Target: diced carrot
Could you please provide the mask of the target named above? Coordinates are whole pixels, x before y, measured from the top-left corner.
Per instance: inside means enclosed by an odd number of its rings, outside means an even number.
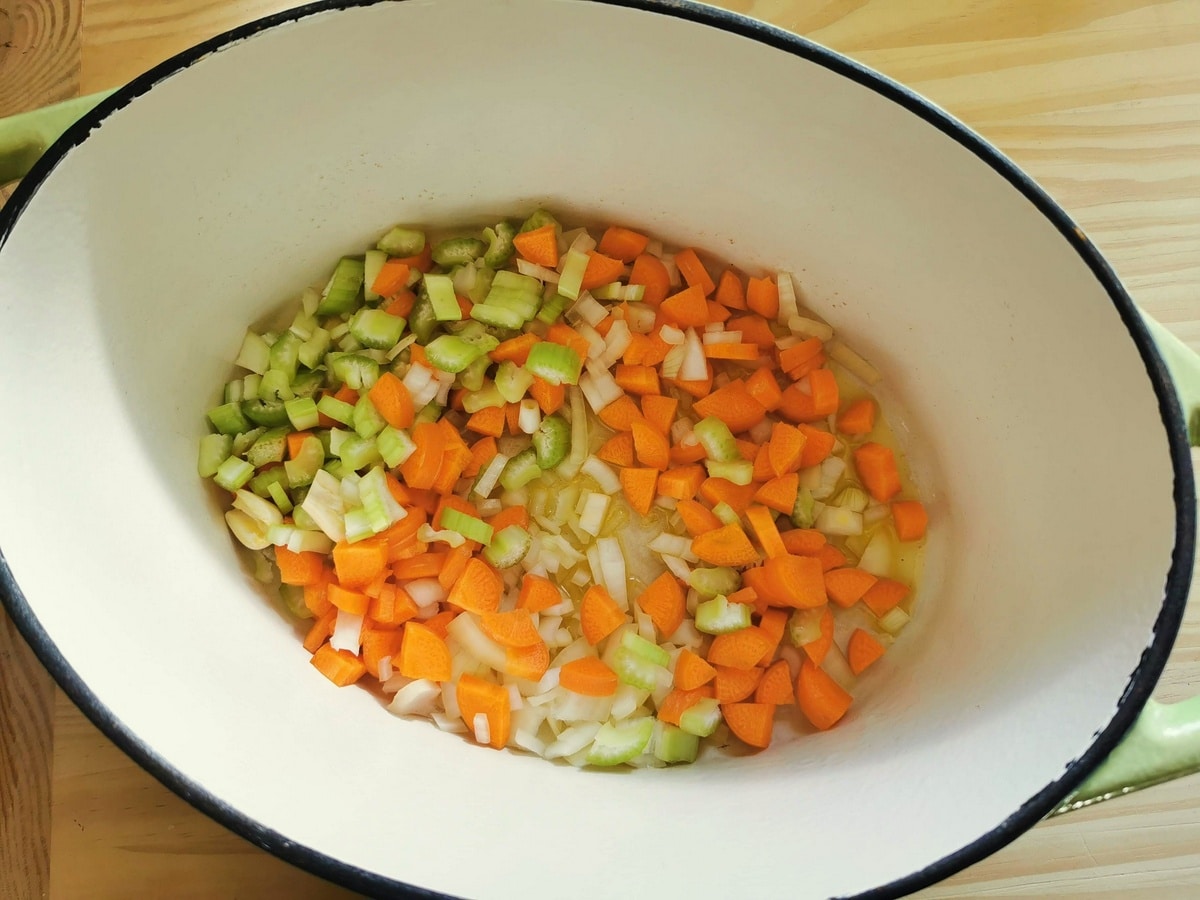
[[[678,727],[681,715],[702,699],[714,697],[714,689],[708,685],[703,686],[690,690],[675,689],[665,696],[657,708],[657,719]]]
[[[390,426],[397,429],[406,429],[412,426],[415,414],[414,405],[410,392],[401,379],[391,372],[383,372],[368,392],[368,396],[377,411]]]
[[[744,289],[740,277],[731,269],[726,269],[721,276],[717,284],[715,297],[716,301],[730,309],[743,310],[747,309]]]
[[[588,643],[594,646],[626,622],[626,616],[605,588],[599,585],[593,585],[585,593],[580,605],[579,613],[582,633]]]
[[[722,704],[740,702],[751,696],[754,692],[764,673],[763,668],[734,668],[722,666],[715,666],[716,674],[713,682],[715,698]]]
[[[612,314],[611,313],[594,326],[595,331],[603,337],[607,337],[608,334],[616,320]]]
[[[533,614],[527,610],[515,609],[507,612],[484,612],[480,618],[480,629],[491,639],[502,646],[515,648],[532,646],[540,642],[541,638],[533,620]]]
[[[693,463],[700,462],[706,459],[706,453],[702,445],[698,442],[690,445],[675,445],[670,448],[670,461],[672,465],[683,465]]]
[[[518,608],[527,610],[532,613],[538,613],[558,605],[563,600],[557,586],[547,578],[538,575],[526,573],[523,577],[522,584],[518,599]]]
[[[772,331],[768,322],[758,315],[748,315],[733,318],[726,322],[726,329],[731,330],[741,331],[743,341],[755,343],[762,349],[767,350],[775,347],[776,336]]]
[[[714,506],[723,502],[730,506],[739,516],[744,514],[753,501],[759,486],[753,483],[746,485],[736,485],[725,479],[711,477],[702,482],[699,493],[702,499]]]
[[[806,424],[801,424],[797,427],[805,436],[806,440],[800,463],[801,468],[807,468],[820,463],[830,455],[836,439],[832,433]]]
[[[748,508],[745,514],[747,520],[766,556],[771,557],[787,555],[787,550],[783,543],[772,512],[764,506],[755,505]]]
[[[676,660],[674,675],[674,685],[676,689],[683,691],[690,691],[709,683],[716,675],[716,669],[697,654],[687,648],[682,648]]]
[[[867,442],[853,451],[856,471],[870,494],[877,502],[887,502],[901,489],[900,480],[893,452],[890,448],[876,442]]]
[[[385,312],[391,315],[407,319],[415,305],[416,295],[412,290],[405,288],[396,292],[380,307]]]
[[[346,650],[335,650],[328,644],[323,644],[312,656],[311,663],[327,678],[337,686],[342,687],[355,683],[366,673],[366,667],[358,657]]]
[[[761,614],[758,629],[769,640],[769,648],[757,662],[758,666],[766,666],[770,664],[786,629],[789,615],[785,609],[768,608]]]
[[[485,436],[474,442],[470,447],[471,459],[467,466],[463,471],[463,477],[474,478],[498,453],[497,439],[492,436]]]
[[[685,282],[690,286],[699,288],[704,296],[711,294],[715,288],[715,284],[694,249],[686,248],[675,254],[675,263]]]
[[[437,477],[446,449],[446,440],[444,432],[435,424],[427,422],[420,422],[412,430],[412,438],[416,449],[401,466],[400,470],[406,483],[413,488],[424,489],[432,488]]]
[[[840,432],[847,435],[860,436],[869,434],[873,430],[876,413],[876,407],[874,401],[869,398],[862,398],[851,403],[842,411],[837,420],[837,427]]]
[[[403,259],[393,258],[385,261],[375,278],[370,287],[371,291],[385,298],[389,298],[408,285],[411,268]]]
[[[539,681],[548,669],[550,660],[549,650],[544,641],[539,639],[537,643],[527,647],[506,649],[505,672],[511,676],[532,681]]]
[[[658,480],[657,490],[660,495],[680,500],[689,500],[693,498],[706,476],[705,468],[700,465],[689,465],[671,468],[661,474]]]
[[[823,352],[823,344],[820,339],[813,337],[779,351],[779,367],[790,374],[797,368]],[[794,380],[799,376],[792,375]]]
[[[789,516],[793,513],[799,489],[799,476],[797,472],[793,472],[773,478],[759,487],[754,496],[754,500],[778,512]]]
[[[844,566],[847,560],[845,554],[839,549],[831,544],[826,544],[817,552],[817,558],[822,567],[823,571],[827,571]]]
[[[393,571],[396,578],[401,581],[430,578],[435,578],[444,566],[447,555],[445,551],[430,551],[398,561],[393,567]]]
[[[495,534],[510,526],[516,526],[527,529],[529,525],[528,508],[524,505],[512,505],[505,508],[487,519],[486,523],[492,526]]]
[[[366,594],[356,591],[349,590],[336,583],[330,583],[327,588],[326,595],[330,603],[338,609],[352,615],[365,615],[368,611],[370,599]]]
[[[315,653],[333,633],[337,616],[337,609],[330,605],[327,611],[315,619],[304,638],[303,645],[308,652]]]
[[[646,334],[635,333],[630,336],[630,341],[622,357],[623,363],[634,365],[646,364],[645,358],[651,344],[650,338]]]
[[[314,436],[312,432],[306,431],[300,432],[291,432],[286,436],[288,459],[295,459],[301,450],[304,440]]]
[[[664,639],[675,633],[683,622],[686,612],[686,598],[677,578],[671,572],[664,572],[649,585],[637,599],[638,606],[649,616]]]
[[[893,520],[898,538],[902,541],[914,541],[919,540],[925,536],[927,525],[927,513],[922,503],[916,500],[893,501],[891,508]]]
[[[395,659],[400,651],[403,633],[400,629],[366,629],[362,631],[361,645],[362,660],[368,673],[379,680],[380,676],[380,666],[383,659]]]
[[[746,586],[730,594],[727,598],[729,602],[755,606],[757,613],[759,604],[759,599],[756,591],[750,586]],[[757,570],[747,570],[747,572],[753,572]]]
[[[746,300],[748,308],[766,319],[772,320],[776,319],[779,313],[779,298],[777,285],[770,277],[764,278],[758,278],[750,277],[746,293]]]
[[[733,734],[749,746],[761,749],[768,747],[771,741],[774,718],[775,705],[765,702],[723,704],[721,709],[724,720]],[[786,679],[790,682],[790,673]]]
[[[414,343],[409,346],[410,359],[411,363],[415,365],[419,364],[426,368],[433,369],[429,363],[428,358],[422,345]]]
[[[332,572],[328,567],[323,565],[321,576],[318,580],[303,586],[303,596],[305,607],[318,619],[333,607],[327,596],[327,587],[332,579]]]
[[[769,366],[763,366],[750,375],[745,384],[747,392],[768,411],[774,411],[778,406],[782,397],[782,392]]]
[[[698,558],[715,566],[729,566],[736,567],[749,565],[758,561],[759,556],[739,524],[729,524],[719,528],[699,535],[692,540],[692,551]]]
[[[608,440],[597,450],[595,455],[603,461],[619,466],[632,466],[634,462],[634,444],[632,432],[620,432]]]
[[[796,689],[797,702],[804,716],[818,729],[826,730],[832,727],[845,715],[851,705],[852,697],[825,672],[809,660],[803,660],[797,680]]]
[[[779,412],[793,422],[811,422],[823,419],[837,412],[839,394],[836,381],[831,371],[825,368],[817,368],[784,391],[779,407]]]
[[[415,617],[419,609],[408,593],[395,585],[385,585],[377,597],[371,598],[368,609],[368,615],[371,620],[382,625],[397,626]]]
[[[514,236],[513,241],[516,252],[529,262],[552,269],[557,267],[559,259],[556,226],[552,223]]]
[[[427,625],[414,621],[409,621],[404,626],[403,631],[404,635],[399,654],[397,669],[401,675],[414,679],[425,679],[438,682],[446,681],[451,678],[451,656],[444,639],[430,629]]]
[[[752,462],[756,459],[760,446],[754,442],[744,438],[735,438],[735,444],[737,448],[739,456],[746,461]]]
[[[669,465],[669,445],[667,436],[651,426],[644,419],[631,422],[631,430],[633,438],[636,458],[643,465],[652,469],[665,470]]]
[[[782,540],[789,553],[794,555],[809,556],[817,556],[827,540],[824,534],[815,529],[793,529],[782,533]]]
[[[658,373],[655,368],[648,366],[635,366],[623,364],[618,364],[615,369],[614,380],[626,393],[638,396],[657,394],[661,393]]]
[[[699,399],[708,396],[712,390],[714,375],[711,363],[706,363],[707,371],[705,379],[699,380],[668,379],[668,383],[695,398]]]
[[[754,698],[756,703],[762,703],[776,705],[793,705],[795,701],[794,688],[789,665],[786,660],[781,659],[768,667],[755,691]]]
[[[503,583],[499,575],[485,562],[478,558],[472,558],[467,564],[463,574],[451,589],[447,598],[447,602],[463,610],[481,615],[486,612],[492,612],[498,610],[503,590]]]
[[[424,626],[444,641],[448,636],[448,625],[460,614],[453,610],[445,609],[423,622]]]
[[[821,611],[819,622],[819,636],[805,644],[801,648],[814,665],[821,665],[829,650],[833,645],[835,621],[832,612],[826,608]]]
[[[754,667],[770,646],[770,639],[753,626],[718,635],[714,638],[707,655],[707,659],[710,664],[743,669]]]
[[[535,376],[534,381],[528,390],[529,396],[537,402],[544,415],[550,415],[558,411],[564,405],[566,388],[564,384],[554,385],[539,377]]]
[[[796,427],[784,422],[777,422],[773,424],[769,445],[771,464],[775,475],[782,475],[799,470],[804,448],[807,441],[806,436]]]
[[[710,359],[717,360],[740,361],[754,361],[760,358],[759,348],[755,344],[745,343],[714,343],[704,345],[705,356]]]
[[[643,516],[648,516],[654,501],[658,476],[658,470],[654,468],[627,467],[620,470],[619,478],[622,489],[631,507],[637,511]]]
[[[765,581],[759,594],[765,593],[770,604],[798,608],[813,608],[821,606],[827,602],[823,573],[819,560],[813,557],[795,556],[789,554],[768,559],[763,566]]]
[[[661,365],[672,348],[661,336],[657,330],[647,337],[648,344],[640,363],[646,365]]]
[[[691,286],[667,298],[660,306],[659,314],[668,322],[685,328],[690,327],[703,328],[708,322],[708,308],[701,288]]]
[[[438,580],[444,590],[449,591],[465,571],[467,565],[473,554],[473,549],[476,545],[472,542],[468,542],[458,547],[450,549],[447,553],[443,566],[437,575]]]
[[[435,492],[445,495],[454,490],[467,467],[471,464],[472,454],[470,449],[460,442],[449,448],[444,455],[432,488]],[[449,424],[449,420],[443,419],[442,421]]]
[[[559,672],[559,685],[565,689],[586,696],[606,697],[614,695],[618,686],[617,674],[599,658],[589,656],[576,659],[562,665]]]
[[[469,674],[463,674],[459,679],[456,689],[456,697],[462,717],[470,733],[474,734],[476,716],[482,714],[488,723],[488,745],[496,749],[501,749],[508,744],[511,728],[511,703],[508,689],[504,686],[490,682]]]
[[[322,554],[314,552],[292,552],[285,546],[276,546],[275,551],[275,560],[280,572],[281,580],[283,584],[300,586],[314,584],[322,580],[325,574],[324,558]],[[386,553],[383,561],[386,563]]]
[[[752,475],[754,481],[766,483],[775,477],[775,473],[770,461],[769,442],[759,446],[754,461],[754,467]]]
[[[361,588],[374,580],[386,569],[388,562],[388,549],[386,541],[377,537],[352,544],[340,540],[333,548],[332,557],[338,581],[344,588]]]
[[[574,329],[561,322],[556,322],[547,329],[546,340],[571,348],[576,352],[581,361],[587,359],[589,347],[588,341]]]
[[[691,500],[680,500],[676,507],[676,511],[680,516],[688,533],[694,537],[720,528],[722,524],[712,511],[697,501]]]
[[[643,421],[643,416],[636,402],[627,395],[623,395],[599,411],[598,416],[604,424],[615,431],[630,431],[633,421]]]
[[[512,361],[519,366],[524,366],[532,349],[541,339],[534,333],[525,333],[515,337],[501,342],[496,348],[489,352],[489,358],[494,362]]]
[[[581,285],[581,289],[590,290],[617,281],[624,274],[624,266],[621,260],[613,258],[593,250],[587,253],[589,259]]]
[[[519,427],[519,423],[520,403],[508,403],[502,408],[504,409],[506,426],[510,435],[517,436],[522,434]]]
[[[842,607],[847,608],[858,602],[877,581],[877,576],[858,568],[835,568],[824,572],[826,591],[830,599]]]
[[[644,252],[649,242],[649,237],[632,230],[618,226],[611,226],[606,229],[597,246],[598,250],[602,253],[625,262],[631,262]]]
[[[815,370],[823,368],[827,364],[828,360],[823,350],[812,357],[794,368],[788,371],[788,375],[795,380],[800,380]]]
[[[455,495],[450,495],[440,499],[432,520],[432,524],[435,529],[441,529],[445,527],[443,517],[446,510],[454,510],[468,516],[479,518],[479,513],[475,505],[462,497]]]
[[[642,413],[647,422],[664,435],[668,435],[675,420],[679,400],[671,397],[654,394],[649,394],[642,397],[641,404]]]
[[[877,617],[881,617],[906,599],[910,592],[910,588],[901,582],[887,578],[879,578],[862,596],[862,601]]]
[[[653,305],[661,304],[668,294],[670,289],[670,281],[669,274],[664,264],[656,257],[643,253],[638,256],[634,261],[628,281],[629,285],[641,285],[645,288],[643,301]]]
[[[694,413],[700,417],[714,416],[724,422],[734,434],[748,430],[762,421],[766,414],[766,410],[747,390],[744,382],[739,379],[734,381],[699,400],[693,406]]]
[[[857,676],[883,656],[886,648],[877,638],[862,628],[858,628],[851,634],[847,644],[847,658],[852,672]]]

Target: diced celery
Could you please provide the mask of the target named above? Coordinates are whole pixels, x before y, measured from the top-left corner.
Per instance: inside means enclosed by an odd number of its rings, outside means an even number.
[[[753,479],[753,463],[747,460],[741,459],[733,461],[719,461],[710,459],[706,463],[708,473],[710,477],[724,479],[736,485],[742,486],[749,485]]]
[[[582,363],[577,352],[572,348],[542,340],[532,347],[524,367],[534,375],[543,379],[553,385],[565,384],[578,384]]]
[[[350,332],[362,346],[373,349],[390,350],[402,337],[407,321],[402,317],[391,315],[378,308],[362,308],[350,320]]]
[[[200,441],[197,467],[199,476],[206,478],[211,477],[217,472],[220,465],[231,456],[233,440],[232,436],[218,433],[205,435]]]
[[[344,256],[338,263],[327,287],[322,300],[315,313],[320,316],[343,315],[356,307],[363,284],[365,267],[363,261]]]
[[[510,525],[493,535],[489,544],[484,548],[483,553],[486,560],[497,568],[502,569],[517,565],[528,554],[532,541],[530,533],[519,525]]]
[[[520,401],[534,382],[534,376],[525,369],[509,359],[499,364],[494,380],[496,387],[507,402],[516,403]]]
[[[317,404],[318,412],[345,425],[350,425],[353,419],[354,405],[337,399],[331,395],[324,395]]]
[[[800,528],[811,528],[815,522],[816,513],[815,506],[815,499],[809,488],[803,487],[798,491],[791,518],[794,525]]]
[[[269,369],[261,378],[257,399],[268,401],[287,401],[295,397],[290,385],[290,379],[286,372],[276,369]]]
[[[824,607],[819,608],[807,608],[794,610],[788,621],[788,637],[794,647],[801,647],[821,638],[821,621],[825,611]]]
[[[397,225],[377,241],[377,249],[391,256],[400,257],[409,257],[418,255],[423,251],[425,244],[425,235],[423,231]]]
[[[247,461],[234,457],[230,457],[221,462],[213,476],[216,483],[226,490],[235,491],[243,487],[254,476],[254,467]]]
[[[435,423],[441,418],[443,409],[437,402],[431,402],[419,410],[414,418],[414,425],[424,422]]]
[[[301,586],[282,584],[279,591],[280,598],[288,612],[296,618],[305,619],[313,618],[313,613],[309,610],[304,601],[304,590]]]
[[[714,568],[698,568],[691,571],[689,578],[689,586],[694,589],[703,597],[711,598],[720,594],[728,595],[740,589],[742,585],[742,579],[737,571],[728,567],[716,567]]]
[[[717,700],[710,698],[701,698],[680,715],[680,728],[685,732],[701,738],[709,736],[715,732],[721,721],[721,713]]]
[[[315,369],[320,363],[332,342],[331,333],[327,330],[318,326],[307,340],[303,342],[298,351],[298,361],[308,369]]]
[[[573,301],[555,291],[554,295],[544,302],[536,318],[540,321],[546,324],[553,324],[560,317],[563,312]]]
[[[380,299],[380,295],[373,290],[373,285],[387,259],[387,255],[384,251],[376,249],[366,251],[364,261],[364,296],[367,302],[374,302]]]
[[[410,313],[408,321],[408,328],[421,344],[427,343],[438,323],[432,304],[426,292],[422,291],[418,296]]]
[[[363,438],[374,438],[385,426],[387,422],[377,410],[367,393],[363,393],[355,405],[351,424],[357,434]]]
[[[223,396],[224,402],[228,403],[233,402],[240,402],[244,397],[244,379],[236,379],[229,382],[225,385]]]
[[[492,362],[485,354],[472,363],[458,375],[458,385],[468,391],[477,391],[482,389],[486,378],[486,374]]]
[[[572,301],[577,300],[582,290],[582,282],[590,259],[587,254],[571,248],[567,253],[561,269],[558,292]]]
[[[243,456],[249,448],[266,429],[261,427],[254,427],[238,434],[233,437],[232,451],[232,455],[239,456]]]
[[[553,215],[545,209],[537,208],[521,226],[520,231],[522,233],[538,229],[547,225],[555,225],[556,232],[561,230],[561,226]]]
[[[296,398],[312,397],[323,386],[323,372],[300,372],[292,381],[291,388]]]
[[[538,311],[541,300],[540,290],[526,290],[519,288],[507,287],[497,284],[500,278],[496,277],[484,303],[489,307],[505,309],[517,314],[526,322],[532,320]]]
[[[442,510],[441,527],[458,533],[468,540],[487,545],[493,540],[493,528],[478,518],[449,507]]]
[[[381,460],[375,441],[352,433],[346,437],[339,449],[338,455],[347,468],[356,471]]]
[[[508,270],[496,271],[493,281],[493,286],[497,288],[514,290],[519,292],[540,295],[543,286],[536,278]]]
[[[410,457],[417,447],[407,432],[386,425],[379,434],[376,440],[376,445],[384,462],[388,467],[393,468],[400,465]]]
[[[738,513],[727,503],[723,501],[717,504],[713,509],[714,515],[724,524],[737,524],[741,521]]]
[[[286,470],[280,466],[273,466],[270,468],[264,469],[256,473],[247,485],[253,493],[261,497],[266,498],[270,496],[270,484],[277,483],[286,486]]]
[[[298,431],[304,431],[319,426],[319,415],[316,402],[310,397],[298,397],[285,402],[285,410],[292,426]]]
[[[453,373],[461,372],[484,355],[485,351],[478,346],[470,343],[456,335],[443,334],[426,345],[425,350],[430,365],[442,371]]]
[[[640,718],[625,721],[615,724],[610,722],[603,725],[597,733],[586,757],[587,762],[592,765],[603,766],[613,766],[625,763],[642,753],[648,744],[654,728],[655,718],[644,716]]]
[[[268,492],[271,498],[282,513],[285,515],[293,511],[293,505],[284,487],[278,482],[273,482],[268,485]]]
[[[249,429],[250,425],[242,411],[241,404],[234,402],[228,402],[208,411],[207,417],[214,427],[222,434],[233,436]]]
[[[493,228],[485,228],[483,234],[488,245],[483,258],[486,265],[493,268],[498,268],[508,263],[514,252],[513,240],[517,230],[508,222],[502,221]]]
[[[364,355],[352,353],[331,355],[327,358],[330,370],[336,379],[356,390],[370,389],[379,378],[380,371],[379,364],[373,359]]]
[[[878,620],[879,626],[889,634],[896,635],[908,624],[911,619],[910,615],[897,605]]]
[[[541,475],[542,471],[537,462],[535,450],[531,446],[511,459],[504,469],[499,481],[505,490],[518,490]]]
[[[303,341],[290,331],[285,331],[272,345],[270,353],[270,369],[284,373],[289,384],[296,374],[298,361],[298,352]]]
[[[377,533],[372,527],[369,516],[363,508],[356,508],[346,512],[344,517],[346,542],[354,543],[372,536]]]
[[[269,464],[282,462],[286,451],[286,437],[290,429],[285,427],[268,430],[263,433],[246,452],[246,460],[257,469]]]
[[[709,460],[723,462],[737,461],[741,459],[736,442],[728,426],[721,420],[713,416],[709,416],[697,423],[694,427],[694,434],[704,448]]]
[[[695,615],[695,625],[699,631],[713,635],[722,634],[740,630],[751,625],[751,614],[753,607],[748,604],[729,602],[725,595],[717,595],[716,597],[698,604]]]
[[[477,238],[459,237],[446,239],[438,243],[432,250],[432,260],[440,266],[447,267],[472,263],[477,258],[483,255],[487,249],[485,243]]]
[[[490,326],[512,330],[516,330],[521,328],[528,320],[519,313],[503,307],[490,305],[485,302],[473,306],[471,310],[471,318]]]
[[[278,400],[269,400],[260,398],[252,401],[242,401],[241,410],[244,415],[257,425],[268,427],[279,427],[288,424],[287,414],[283,402]]]
[[[234,364],[260,375],[267,370],[270,364],[270,344],[257,334],[247,331],[237,358]]]
[[[642,637],[636,632],[632,630],[626,630],[622,635],[620,646],[653,664],[664,668],[669,664],[670,658],[669,654],[656,644]]]
[[[258,399],[262,376],[255,373],[251,373],[242,378],[242,390],[240,400],[244,401],[249,400]],[[230,398],[226,397],[227,403]]]
[[[496,272],[486,265],[476,270],[474,282],[467,291],[467,296],[473,305],[484,302],[493,282]]]
[[[464,411],[472,415],[482,409],[503,406],[506,402],[494,384],[487,384],[480,390],[469,393],[463,399]]]
[[[452,278],[448,275],[427,273],[424,277],[424,284],[434,317],[438,321],[457,321],[462,319],[462,312],[455,294]]]
[[[643,690],[652,690],[656,687],[661,667],[626,647],[622,644],[614,653],[612,659],[612,667],[621,682]]]
[[[555,414],[544,417],[532,437],[532,445],[538,467],[543,470],[549,470],[559,465],[566,457],[571,448],[571,427],[561,416]]]
[[[699,737],[667,723],[661,721],[655,726],[659,729],[654,746],[654,756],[665,763],[690,763],[695,761],[698,755],[699,747]]]

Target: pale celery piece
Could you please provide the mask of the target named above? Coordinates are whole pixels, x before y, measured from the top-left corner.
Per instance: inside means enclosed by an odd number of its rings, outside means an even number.
[[[697,605],[695,619],[696,627],[699,631],[713,635],[726,634],[751,626],[751,614],[753,607],[748,604],[730,602],[725,595],[718,595]]]
[[[720,724],[722,718],[718,702],[712,698],[702,698],[682,713],[680,717],[680,729],[687,733],[701,738],[711,736]]]
[[[648,717],[627,720],[618,724],[605,723],[597,733],[587,755],[587,763],[599,766],[611,766],[623,764],[637,756],[645,749],[653,732],[655,719]]]

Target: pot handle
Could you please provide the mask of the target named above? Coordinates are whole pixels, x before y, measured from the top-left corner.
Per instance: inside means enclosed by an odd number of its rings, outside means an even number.
[[[1080,786],[1051,815],[1056,815],[1200,771],[1200,695],[1171,705],[1149,700],[1135,723],[1123,740]],[[1142,316],[1171,375],[1188,422],[1189,442],[1200,447],[1200,357],[1160,324],[1146,316]]]
[[[113,92],[103,91],[0,119],[0,186],[25,176],[48,147],[78,119]]]

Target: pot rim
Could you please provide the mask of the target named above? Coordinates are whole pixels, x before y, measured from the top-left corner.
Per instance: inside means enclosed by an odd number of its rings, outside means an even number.
[[[1184,417],[1171,378],[1138,311],[1113,269],[1067,212],[1009,158],[972,129],[924,97],[888,77],[814,41],[739,14],[685,0],[575,0],[636,9],[714,27],[804,59],[876,92],[924,120],[986,163],[1040,211],[1076,251],[1109,296],[1140,355],[1155,394],[1168,443],[1173,471],[1177,534],[1161,607],[1151,639],[1117,702],[1116,711],[1085,752],[1067,765],[1064,773],[1024,802],[1016,811],[975,841],[912,873],[854,896],[867,900],[898,897],[932,885],[992,855],[1045,817],[1106,758],[1133,724],[1161,676],[1181,624],[1193,570],[1196,535],[1193,471]],[[125,725],[84,683],[36,618],[0,549],[0,601],[44,667],[91,722],[131,758],[182,799],[243,838],[290,863],[333,882],[370,895],[442,898],[446,895],[400,882],[340,861],[307,846],[299,845],[234,808],[183,774]],[[180,52],[121,87],[74,123],[40,158],[0,212],[0,252],[24,210],[59,162],[109,116],[168,78],[213,53],[258,34],[321,13],[369,6],[396,0],[320,0],[244,24]]]

